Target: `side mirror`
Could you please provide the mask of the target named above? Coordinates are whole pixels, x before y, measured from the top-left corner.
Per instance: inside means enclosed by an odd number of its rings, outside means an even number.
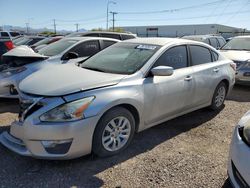
[[[73,52],[69,52],[66,54],[65,55],[62,59],[64,60],[75,59],[79,57],[79,55],[77,53]]]
[[[174,72],[174,71],[173,67],[165,66],[156,66],[158,67],[154,67],[151,71],[151,73],[155,76],[171,76]]]

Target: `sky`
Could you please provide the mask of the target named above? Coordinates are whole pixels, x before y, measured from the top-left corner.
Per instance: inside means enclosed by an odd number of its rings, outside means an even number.
[[[184,0],[120,0],[112,0],[116,3],[109,3],[109,11],[118,12],[115,16],[115,27],[126,26],[151,25],[170,25],[193,24],[222,24],[237,27],[250,29],[250,0]],[[25,23],[29,23],[29,26],[33,28],[43,28],[45,27],[53,29],[53,20],[54,18],[58,30],[76,30],[76,24],[79,24],[79,28],[89,29],[98,28],[106,28],[106,22],[107,4],[108,0],[53,0],[0,0],[0,25],[9,25],[26,27]],[[110,13],[109,18],[109,26],[113,26],[111,20],[112,15]]]

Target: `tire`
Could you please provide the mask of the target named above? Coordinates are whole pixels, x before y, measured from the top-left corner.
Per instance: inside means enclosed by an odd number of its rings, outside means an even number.
[[[212,102],[210,106],[210,110],[211,109],[215,111],[219,111],[223,108],[225,99],[227,94],[227,87],[225,83],[224,82],[220,82],[216,88],[214,92]]]
[[[105,157],[115,155],[123,151],[130,143],[135,133],[135,120],[133,116],[130,111],[122,107],[116,107],[112,109],[111,109],[105,113],[99,121],[96,128],[94,133],[92,149],[93,153],[100,157]]]

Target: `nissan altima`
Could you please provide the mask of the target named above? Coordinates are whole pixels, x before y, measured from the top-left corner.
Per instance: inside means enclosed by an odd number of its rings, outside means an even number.
[[[137,38],[115,44],[98,53],[90,58],[79,63],[79,66],[62,65],[50,70],[40,70],[26,78],[20,83],[20,90],[23,94],[20,103],[19,121],[13,122],[9,132],[2,133],[0,137],[1,143],[11,150],[22,155],[50,159],[67,159],[74,158],[88,154],[92,152],[99,156],[109,156],[122,152],[130,143],[135,133],[176,117],[201,108],[209,107],[214,110],[221,110],[226,96],[231,89],[235,80],[235,65],[232,61],[227,59],[212,47],[204,43],[181,39],[159,38]]]

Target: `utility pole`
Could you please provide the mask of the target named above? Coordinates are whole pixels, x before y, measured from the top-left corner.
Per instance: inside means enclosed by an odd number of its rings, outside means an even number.
[[[78,28],[79,24],[77,23],[75,24],[76,28],[76,32],[78,32]]]
[[[114,33],[115,23],[115,15],[119,13],[115,12],[110,12],[112,15],[113,20],[112,18],[113,26],[112,28]]]
[[[57,20],[53,19],[54,31],[55,35],[56,33],[56,22],[55,21]]]
[[[108,0],[107,5],[107,16],[106,20],[107,18],[106,23],[106,30],[110,29],[109,28],[108,24],[109,22],[109,5],[112,4],[117,4],[115,3],[117,2],[113,1]]]
[[[28,35],[29,32],[29,23],[25,23],[26,25],[26,31]]]

